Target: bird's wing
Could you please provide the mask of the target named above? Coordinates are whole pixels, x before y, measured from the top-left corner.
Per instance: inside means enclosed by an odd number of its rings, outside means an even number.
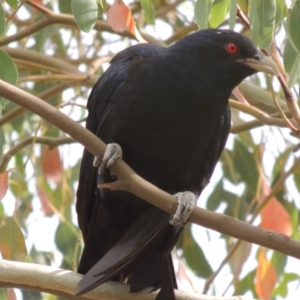
[[[83,155],[81,165],[80,175],[77,193],[76,209],[78,216],[78,223],[83,235],[85,246],[79,267],[78,272],[82,273],[86,273],[122,235],[124,233],[115,227],[110,215],[102,204],[101,196],[97,191],[97,169],[93,167],[93,162],[94,156],[85,149]],[[161,48],[153,45],[137,45],[121,52],[113,58],[110,68],[102,75],[94,87],[90,95],[88,102],[88,106],[89,114],[87,118],[86,125],[87,129],[98,135],[101,130],[102,121],[105,119],[118,94],[122,89],[125,81],[128,75],[128,70],[131,64],[135,61],[142,60],[162,50]]]
[[[207,179],[209,180],[220,157],[223,151],[230,131],[231,119],[230,106],[228,105],[222,115],[218,125],[214,132],[212,140],[209,146],[210,151],[208,153],[206,169]]]

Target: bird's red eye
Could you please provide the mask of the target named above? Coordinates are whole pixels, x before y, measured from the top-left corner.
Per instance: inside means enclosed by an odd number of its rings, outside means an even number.
[[[225,48],[227,52],[228,53],[232,55],[237,53],[238,49],[237,45],[233,43],[228,43],[230,44],[227,44]]]

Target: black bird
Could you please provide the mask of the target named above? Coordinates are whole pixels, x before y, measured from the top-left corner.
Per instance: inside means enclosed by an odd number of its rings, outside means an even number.
[[[228,100],[232,90],[246,77],[260,71],[272,74],[277,73],[276,66],[269,58],[262,56],[255,45],[247,37],[229,30],[209,29],[193,33],[183,38],[168,48],[145,44],[136,45],[122,51],[113,58],[110,66],[94,86],[88,101],[88,115],[86,127],[106,143],[118,143],[123,151],[123,159],[142,177],[167,192],[178,195],[179,201],[191,198],[191,205],[200,194],[210,178],[226,142],[230,127],[230,112]],[[82,294],[109,280],[125,282],[130,283],[130,292],[138,292],[149,286],[154,290],[160,289],[156,300],[175,300],[174,290],[177,286],[174,270],[170,253],[180,234],[190,211],[183,212],[183,216],[176,215],[169,224],[170,215],[127,192],[97,189],[97,182],[105,183],[117,180],[106,167],[110,165],[105,159],[98,174],[97,168],[92,168],[94,156],[85,149],[82,160],[76,205],[79,226],[82,231],[85,245],[78,270],[79,273],[86,274],[78,285],[77,293]],[[114,144],[109,149],[115,150]],[[106,153],[110,158],[113,153]]]

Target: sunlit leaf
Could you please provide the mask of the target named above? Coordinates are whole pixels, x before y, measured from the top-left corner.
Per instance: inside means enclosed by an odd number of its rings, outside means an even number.
[[[208,21],[210,14],[213,0],[197,0],[194,10],[195,18],[197,24],[199,28],[200,29],[204,29],[208,27]]]
[[[263,48],[267,48],[270,44],[272,40],[273,36],[274,29],[275,23],[275,15],[276,11],[275,0],[249,0],[250,8],[250,15],[251,33],[251,37],[257,45],[258,47]]]
[[[50,148],[46,146],[44,147],[43,148],[41,157],[42,169],[43,173],[46,179],[53,182],[57,184],[61,182],[63,169],[62,168],[62,164],[59,153],[58,148],[56,148],[50,149]]]
[[[155,24],[155,12],[153,6],[153,1],[151,0],[141,0],[141,5],[144,12],[144,16],[146,20],[149,24]]]
[[[13,218],[8,218],[6,223],[0,230],[0,251],[4,259],[12,260],[17,261],[24,261],[27,255],[27,250],[26,248],[24,236],[19,226]]]
[[[97,20],[98,10],[98,6],[96,0],[72,0],[72,9],[77,26],[83,31],[85,32],[89,32],[94,26]]]
[[[13,9],[17,9],[19,4],[19,0],[8,0],[4,1],[7,2]]]
[[[9,172],[5,171],[1,173],[0,174],[0,202],[3,199],[8,189],[8,173]]]
[[[228,9],[230,2],[230,0],[215,0],[211,9],[211,12],[209,22],[211,27],[214,28],[218,27],[223,21],[225,18],[227,14]]]
[[[265,300],[271,299],[271,295],[276,283],[277,276],[275,271],[274,268],[271,263],[267,258],[265,253],[265,249],[261,248],[259,251],[258,260],[258,266],[256,271],[255,288],[255,289],[257,293],[261,299],[267,299]]]

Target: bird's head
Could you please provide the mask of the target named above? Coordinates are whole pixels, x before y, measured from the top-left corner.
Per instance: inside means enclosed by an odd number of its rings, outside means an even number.
[[[237,85],[246,77],[261,71],[273,75],[278,75],[279,71],[276,65],[272,59],[262,54],[252,41],[247,37],[231,30],[211,29],[206,29],[190,34],[173,45],[175,51],[180,50],[184,52],[186,56],[193,57],[194,61],[190,60],[196,68],[195,59],[204,71],[210,70],[210,73],[214,74],[216,80],[219,74],[223,78],[226,75],[231,78],[232,85]]]

